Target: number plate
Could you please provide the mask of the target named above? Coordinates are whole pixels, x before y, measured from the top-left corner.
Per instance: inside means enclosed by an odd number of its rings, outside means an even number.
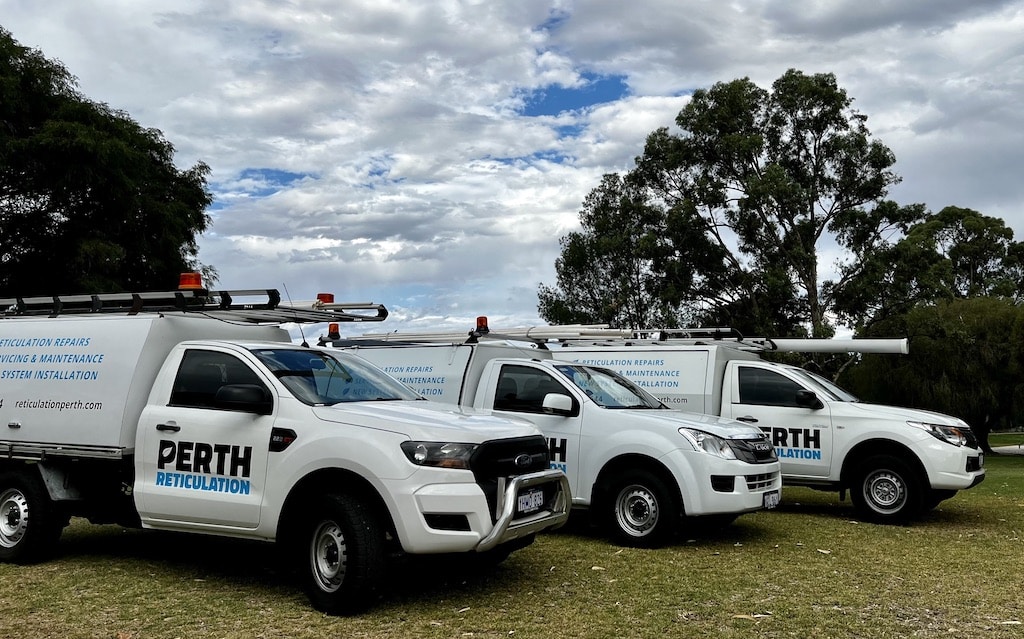
[[[517,506],[517,512],[524,514],[532,513],[539,510],[543,507],[545,500],[543,490],[539,489],[533,489],[522,492],[518,495]]]
[[[781,496],[780,491],[771,491],[763,494],[763,507],[766,509],[773,509],[777,507],[781,500]]]

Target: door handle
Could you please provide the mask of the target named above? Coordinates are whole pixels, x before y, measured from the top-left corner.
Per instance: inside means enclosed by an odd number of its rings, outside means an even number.
[[[741,417],[734,418],[738,421],[749,423],[756,423],[760,421],[752,416],[745,416]]]
[[[157,424],[156,429],[159,431],[174,432],[178,432],[182,429],[177,424],[173,422],[163,423]]]

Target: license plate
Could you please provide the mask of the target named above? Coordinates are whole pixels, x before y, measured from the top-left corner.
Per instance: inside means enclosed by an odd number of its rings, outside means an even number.
[[[763,494],[763,507],[766,509],[774,509],[780,504],[781,498],[780,491],[771,491]]]
[[[532,489],[519,494],[517,500],[517,512],[527,514],[540,510],[543,506],[545,500],[543,490],[539,489]]]

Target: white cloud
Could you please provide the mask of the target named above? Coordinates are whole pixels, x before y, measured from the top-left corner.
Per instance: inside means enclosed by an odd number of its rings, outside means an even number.
[[[935,210],[952,203],[1002,217],[1022,236],[1024,185],[1016,176],[1024,158],[1024,116],[1017,107],[1024,93],[1024,1],[868,3],[845,1],[720,3],[669,0],[558,2],[346,0],[242,1],[152,0],[48,1],[0,0],[0,22],[19,41],[61,61],[79,80],[84,95],[126,111],[143,125],[160,129],[176,149],[179,167],[206,161],[217,198],[211,230],[200,239],[201,260],[218,267],[224,287],[287,286],[295,298],[307,299],[324,290],[350,300],[384,302],[393,312],[386,326],[451,327],[485,313],[511,324],[536,324],[537,283],[553,283],[559,237],[574,228],[581,202],[603,173],[628,169],[652,129],[670,125],[693,89],[746,76],[766,88],[788,68],[835,73],[878,138],[894,149],[903,181],[891,194],[903,203],[924,202]],[[623,99],[549,117],[523,118],[520,111],[531,92],[551,86],[577,87],[586,75],[620,76],[630,90]]]

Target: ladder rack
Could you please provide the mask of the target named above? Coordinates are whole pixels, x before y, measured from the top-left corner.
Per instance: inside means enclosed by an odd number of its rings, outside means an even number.
[[[211,291],[204,289],[185,289],[163,292],[116,293],[14,298],[0,299],[1,318],[34,317],[55,317],[89,314],[115,314],[136,315],[142,313],[183,314],[248,323],[289,323],[376,322],[385,320],[389,313],[383,305],[367,302],[343,303],[314,303],[307,307],[281,305],[281,297],[278,289],[254,289]],[[256,297],[258,301],[240,301],[240,299]]]
[[[529,327],[492,331],[485,325],[468,332],[431,333],[399,332],[383,334],[367,333],[355,340],[379,340],[383,342],[455,342],[476,343],[482,340],[506,340],[532,342],[537,348],[547,349],[549,344],[563,346],[590,346],[597,347],[644,346],[653,348],[669,346],[700,346],[715,345],[741,350],[759,352],[773,351],[833,353],[846,352],[869,353],[894,353],[905,354],[909,352],[908,340],[904,338],[860,339],[826,339],[745,337],[735,329],[726,327],[673,329],[614,329],[604,325],[560,325]]]

